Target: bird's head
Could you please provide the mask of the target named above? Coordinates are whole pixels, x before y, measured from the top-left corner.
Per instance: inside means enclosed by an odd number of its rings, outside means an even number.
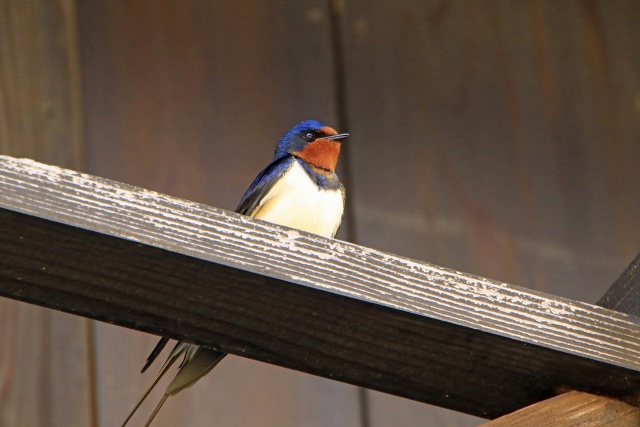
[[[301,122],[295,126],[282,137],[277,146],[275,154],[275,158],[279,158],[287,155],[292,155],[323,171],[334,172],[339,155],[341,142],[349,136],[349,134],[339,134],[332,128],[314,120],[310,120]]]

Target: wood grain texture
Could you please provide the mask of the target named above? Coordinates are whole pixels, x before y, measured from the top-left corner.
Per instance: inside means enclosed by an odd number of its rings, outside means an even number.
[[[640,134],[640,58],[635,49],[640,40],[640,9],[634,0],[616,2],[539,0],[523,2],[412,0],[400,2],[350,0],[345,2],[345,53],[352,181],[347,190],[353,207],[356,243],[582,301],[596,302],[634,256],[640,252],[640,201],[633,183],[639,182]],[[421,406],[378,395],[372,398],[372,427],[414,426],[434,418],[434,426],[473,426],[478,420],[438,421]]]
[[[588,427],[606,426],[611,427],[637,427],[640,423],[640,408],[618,401],[585,393],[572,391],[560,395],[543,402],[535,404],[490,422],[483,424],[481,427]]]
[[[0,161],[0,194],[3,262],[2,294],[121,325],[214,346],[224,351],[490,418],[499,416],[553,395],[561,386],[633,399],[640,388],[640,322],[637,318],[595,306],[542,294],[359,246],[257,221],[228,212],[91,176],[30,161],[3,157]]]
[[[0,154],[23,156],[78,169],[83,169],[82,111],[79,75],[80,71],[75,8],[74,0],[41,1],[37,0],[0,0]],[[0,305],[0,427],[32,426],[94,426],[93,388],[89,321],[76,317],[2,298]]]
[[[335,127],[331,46],[328,39],[330,21],[325,0],[216,2],[198,0],[86,1],[78,3],[86,115],[88,169],[91,173],[232,210],[255,176],[271,160],[277,139],[296,122],[313,117]],[[227,426],[360,426],[357,388],[244,359],[230,357],[196,387],[169,401],[154,425]],[[151,380],[152,372],[138,379],[140,366],[154,345],[155,337],[103,324],[96,329],[98,381],[101,425],[117,425]]]

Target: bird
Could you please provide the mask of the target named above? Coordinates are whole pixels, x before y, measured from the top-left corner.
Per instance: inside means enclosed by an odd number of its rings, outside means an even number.
[[[332,238],[336,235],[342,219],[345,203],[345,189],[335,172],[342,142],[350,136],[346,133],[340,133],[316,120],[306,120],[294,126],[277,143],[274,156],[270,164],[258,174],[241,199],[235,211],[240,214]],[[155,386],[174,363],[182,357],[175,377],[168,385],[163,396],[147,420],[145,427],[149,426],[167,399],[192,385],[208,373],[227,355],[223,352],[179,341],[175,345],[152,383],[131,411],[122,426],[126,425]],[[141,372],[146,371],[157,358],[170,339],[163,336],[150,354]]]

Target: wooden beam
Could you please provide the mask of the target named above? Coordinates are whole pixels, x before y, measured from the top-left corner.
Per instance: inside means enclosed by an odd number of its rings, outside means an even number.
[[[640,255],[638,255],[621,275],[613,284],[597,303],[597,305],[625,313],[640,316]]]
[[[92,176],[24,160],[0,156],[0,294],[17,299],[148,332],[184,339],[235,354],[492,419],[549,397],[563,387],[633,400],[640,390],[640,319],[588,304],[547,295],[336,240],[328,239]]]
[[[522,409],[493,421],[483,424],[482,427],[574,427],[595,426],[620,427],[637,427],[640,423],[640,409],[622,402],[581,392],[572,391]]]

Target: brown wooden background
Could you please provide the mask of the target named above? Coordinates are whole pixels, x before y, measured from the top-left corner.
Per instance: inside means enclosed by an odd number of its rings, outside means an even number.
[[[341,176],[348,189],[348,217],[339,238],[570,298],[594,302],[640,250],[640,29],[639,1],[380,1],[346,0],[260,1],[148,0],[144,1],[0,0],[0,154],[25,156],[232,210],[246,187],[270,159],[276,141],[293,123],[314,117],[352,134],[341,160]],[[152,378],[137,374],[156,337],[4,300],[0,302],[0,426],[117,426]],[[167,403],[155,426],[473,426],[482,420],[235,357],[229,357],[205,380]]]

